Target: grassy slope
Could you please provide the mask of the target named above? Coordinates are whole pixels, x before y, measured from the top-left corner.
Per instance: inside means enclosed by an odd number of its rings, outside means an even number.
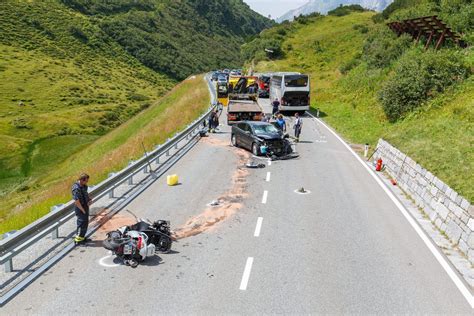
[[[282,46],[286,54],[285,58],[275,61],[262,61],[256,67],[256,71],[279,70],[289,70],[309,73],[312,78],[312,107],[320,109],[327,115],[324,119],[347,139],[355,143],[370,143],[373,147],[379,138],[383,137],[426,167],[460,193],[472,201],[474,200],[474,144],[474,83],[472,77],[460,86],[447,92],[431,101],[422,109],[400,122],[393,124],[388,123],[376,97],[376,91],[388,74],[379,71],[367,72],[363,63],[344,77],[339,73],[339,67],[361,51],[366,35],[352,27],[357,24],[372,25],[371,17],[373,13],[365,12],[342,17],[333,17],[311,18],[307,25],[298,25],[295,33],[286,39]]]
[[[173,85],[173,81],[141,65],[137,60],[125,53],[120,46],[108,40],[98,28],[93,26],[87,18],[68,10],[54,2],[46,3],[39,2],[5,1],[0,4],[0,26],[2,33],[0,40],[0,130],[0,198],[15,190],[24,190],[34,185],[36,178],[53,166],[129,118],[158,99]],[[89,40],[85,42],[71,34],[71,25],[82,27],[89,33]],[[60,145],[62,149],[59,154],[55,145]]]
[[[31,195],[27,192],[18,192],[10,194],[8,198],[0,201],[0,215],[3,219],[0,223],[0,233],[13,229],[17,229],[25,225],[47,213],[52,205],[63,203],[69,199],[69,190],[71,185],[78,173],[86,172],[92,175],[91,183],[97,183],[106,178],[109,173],[124,167],[130,160],[143,156],[142,141],[148,150],[152,149],[155,144],[161,143],[181,129],[207,109],[210,101],[207,86],[202,77],[198,76],[181,83],[165,96],[150,107],[111,132],[88,145],[81,144],[82,149],[57,165],[42,177],[37,179],[34,184],[35,194]],[[44,143],[39,147],[58,146],[64,140],[60,139]]]

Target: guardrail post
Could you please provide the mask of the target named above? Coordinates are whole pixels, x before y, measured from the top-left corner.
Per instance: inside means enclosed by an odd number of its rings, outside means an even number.
[[[145,165],[143,168],[143,172],[146,173],[148,173],[148,165]]]
[[[128,185],[133,185],[133,175],[129,177],[128,180]]]
[[[169,150],[168,149],[166,152],[166,156],[168,156],[169,158],[170,154]]]
[[[159,155],[155,160],[155,163],[157,164],[161,163],[159,161],[160,157]]]
[[[13,264],[12,259],[9,259],[9,260],[5,262],[4,266],[5,268],[5,272],[8,273],[12,272],[13,268]]]
[[[109,192],[109,198],[114,198],[114,188],[112,188]]]
[[[52,239],[57,239],[59,236],[59,229],[57,226],[52,232]],[[60,209],[63,205],[64,204],[58,204],[60,205],[56,205],[52,207],[51,206],[50,212],[54,212]]]

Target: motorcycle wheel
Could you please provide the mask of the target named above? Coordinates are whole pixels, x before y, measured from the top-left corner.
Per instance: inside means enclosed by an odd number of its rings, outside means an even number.
[[[159,243],[159,247],[157,248],[157,252],[162,253],[168,253],[171,249],[172,244],[172,240],[169,238],[162,237],[162,239]]]
[[[117,242],[113,239],[105,239],[103,242],[103,247],[108,250],[115,251],[120,247],[120,243]]]

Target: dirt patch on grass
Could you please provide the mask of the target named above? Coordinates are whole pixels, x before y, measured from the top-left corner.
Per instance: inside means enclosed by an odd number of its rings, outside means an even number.
[[[173,236],[176,240],[198,235],[213,228],[217,224],[228,219],[242,208],[244,199],[248,195],[246,183],[249,172],[244,166],[244,164],[250,157],[250,153],[240,149],[234,149],[239,159],[238,160],[237,168],[234,172],[232,178],[232,188],[227,192],[220,196],[217,200],[219,204],[215,206],[209,206],[203,210],[203,212],[191,218],[182,226],[173,231]]]

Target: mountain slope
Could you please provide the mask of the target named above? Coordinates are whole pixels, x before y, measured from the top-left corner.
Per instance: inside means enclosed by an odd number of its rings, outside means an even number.
[[[130,1],[123,1],[128,5],[123,8],[117,5],[107,5],[100,2],[85,0],[62,0],[71,8],[94,18],[102,30],[121,45],[128,52],[150,68],[169,75],[177,79],[183,79],[192,73],[197,73],[217,68],[238,67],[241,63],[239,51],[239,47],[247,37],[257,34],[263,29],[272,25],[271,21],[254,12],[244,3],[240,0],[186,0],[178,1],[156,0],[144,0],[134,3]]]
[[[277,22],[282,22],[286,20],[292,21],[295,16],[306,15],[316,12],[323,14],[325,14],[341,5],[358,4],[367,9],[376,11],[380,11],[384,10],[387,6],[393,2],[393,0],[310,0],[308,3],[296,9],[291,10],[283,15],[277,19]]]
[[[87,149],[154,104],[181,79],[191,74],[218,67],[240,66],[242,61],[239,50],[244,39],[257,33],[272,22],[252,11],[240,0],[173,1],[165,0],[119,0],[109,1],[87,0],[58,0],[44,1],[2,0],[0,4],[0,163],[0,220],[13,209],[20,211],[38,199],[37,194],[46,190],[45,176],[53,174],[59,180],[58,166],[65,164],[76,155],[90,156]],[[69,170],[63,177],[71,177],[73,171]],[[177,125],[171,128],[175,131],[181,126]]]
[[[320,110],[325,120],[349,141],[358,144],[369,143],[373,148],[380,137],[386,139],[416,160],[469,200],[474,201],[474,164],[474,153],[472,146],[474,139],[474,78],[468,69],[474,69],[474,55],[472,49],[463,50],[449,44],[440,51],[423,50],[424,42],[417,46],[404,37],[397,38],[383,23],[373,24],[374,12],[362,12],[340,17],[330,16],[299,18],[293,23],[286,23],[265,31],[255,40],[245,45],[243,51],[249,53],[254,52],[255,72],[276,71],[297,71],[310,74],[312,81],[312,107]],[[468,1],[458,1],[463,5],[453,6],[449,1],[438,7],[432,6],[446,20],[457,21],[456,29],[468,40],[473,38],[469,20],[460,18],[471,13]],[[417,106],[394,120],[389,120],[382,104],[386,97],[386,90],[392,90],[394,99],[388,98],[388,103],[393,104],[401,98],[402,104],[413,102]],[[259,43],[274,43],[281,51],[280,57],[273,59],[261,55],[251,47],[259,47]],[[428,6],[421,5],[402,10],[395,10],[391,18],[420,16]]]

